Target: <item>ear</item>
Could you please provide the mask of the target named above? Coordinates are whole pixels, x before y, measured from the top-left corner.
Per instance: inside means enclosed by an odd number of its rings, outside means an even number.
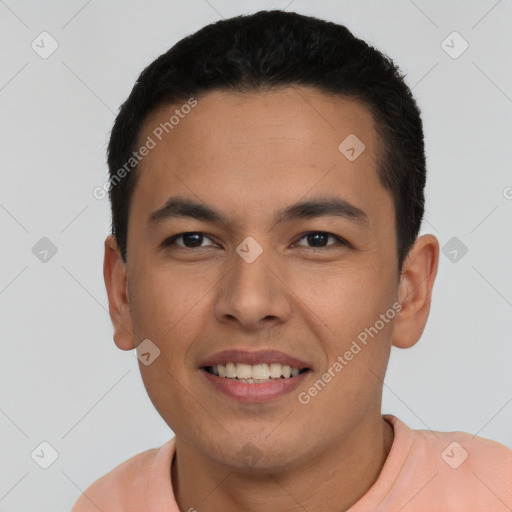
[[[129,299],[128,294],[126,266],[122,259],[120,250],[114,236],[110,235],[105,239],[105,250],[103,272],[108,297],[110,317],[114,327],[114,340],[117,347],[123,350],[131,350],[135,347]]]
[[[421,337],[429,315],[433,286],[437,272],[439,257],[439,243],[436,237],[430,234],[418,237],[406,258],[403,265],[402,272],[398,288],[398,300],[403,307],[396,316],[392,339],[394,346],[401,348],[408,348],[414,345]]]

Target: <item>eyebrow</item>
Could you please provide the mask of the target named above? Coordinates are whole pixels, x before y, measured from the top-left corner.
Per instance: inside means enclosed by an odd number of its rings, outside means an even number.
[[[274,217],[274,225],[300,219],[310,219],[319,217],[332,216],[341,217],[362,225],[366,225],[370,222],[367,213],[343,199],[338,197],[329,197],[327,198],[315,198],[293,204],[277,212]],[[165,205],[151,213],[148,220],[150,227],[174,218],[189,218],[214,223],[230,224],[230,220],[221,213],[210,206],[187,199],[178,197],[171,197],[166,201]]]

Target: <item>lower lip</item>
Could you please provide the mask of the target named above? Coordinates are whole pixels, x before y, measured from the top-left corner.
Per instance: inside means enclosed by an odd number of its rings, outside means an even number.
[[[227,378],[214,375],[202,369],[200,371],[217,390],[234,399],[244,402],[265,402],[282,396],[296,389],[308,375],[309,371],[304,372],[295,377],[285,378],[277,380],[272,380],[267,383],[246,383],[237,381]]]

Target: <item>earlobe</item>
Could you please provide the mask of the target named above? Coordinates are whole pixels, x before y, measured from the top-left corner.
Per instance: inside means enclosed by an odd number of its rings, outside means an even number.
[[[126,267],[121,257],[120,251],[116,240],[114,236],[110,235],[105,240],[105,249],[103,271],[108,298],[109,306],[109,313],[114,329],[114,341],[118,348],[122,350],[132,350],[135,346],[129,299],[128,295],[127,276]]]
[[[419,236],[411,249],[403,264],[402,274],[398,288],[398,300],[403,307],[396,317],[393,334],[393,345],[399,348],[408,348],[414,345],[421,337],[429,315],[433,288],[438,266],[439,254],[439,244],[437,238],[430,234]]]

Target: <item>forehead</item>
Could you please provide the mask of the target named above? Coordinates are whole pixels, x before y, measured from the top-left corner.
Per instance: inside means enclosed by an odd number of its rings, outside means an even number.
[[[181,108],[188,102],[162,106],[146,119],[139,135],[140,144],[151,138],[155,145],[139,165],[139,177],[130,210],[147,215],[164,204],[169,196],[179,194],[185,197],[216,205],[225,211],[262,214],[268,209],[269,218],[275,212],[268,207],[283,207],[311,194],[330,194],[334,191],[364,209],[374,210],[380,196],[387,195],[377,177],[378,140],[373,119],[368,109],[358,101],[305,88],[291,87],[278,91],[259,93],[237,93],[217,90],[198,98],[194,108]]]
[[[312,144],[326,149],[329,143],[356,131],[371,153],[374,145],[374,120],[368,109],[363,103],[352,98],[331,94],[327,94],[312,88],[291,86],[277,91],[244,93],[223,91],[212,91],[198,99],[196,108],[188,108],[187,100],[171,105],[164,105],[147,117],[140,131],[139,140],[158,131],[171,119],[172,125],[162,133],[163,138],[172,143],[171,135],[176,144],[186,143],[190,136],[201,137],[204,142],[200,149],[208,150],[210,143],[216,143],[222,139],[223,144],[251,146],[264,142],[268,144],[280,144],[284,138],[300,141],[308,146]],[[188,113],[177,116],[181,110]],[[187,157],[195,157],[192,153]]]

